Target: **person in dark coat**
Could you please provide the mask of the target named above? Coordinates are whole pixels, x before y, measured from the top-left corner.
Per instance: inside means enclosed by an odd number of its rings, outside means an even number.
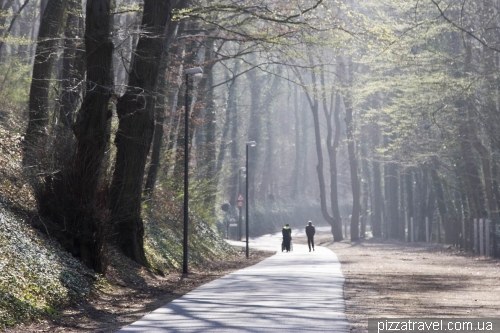
[[[309,252],[311,252],[311,248],[312,246],[312,250],[315,251],[314,248],[314,242],[315,228],[313,224],[312,226],[312,221],[308,221],[308,225],[305,227],[305,231],[307,236],[309,249]]]
[[[291,228],[290,228],[289,224],[287,224],[283,227],[282,231],[283,239],[283,245],[287,252],[291,251],[290,250],[290,246],[292,238],[291,234],[292,232]]]

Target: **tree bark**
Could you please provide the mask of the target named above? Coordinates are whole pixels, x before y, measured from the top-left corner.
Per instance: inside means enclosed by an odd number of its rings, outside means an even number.
[[[49,0],[43,13],[40,24],[35,55],[35,59],[30,89],[29,100],[28,125],[25,134],[24,144],[25,148],[23,159],[23,165],[27,171],[33,174],[38,172],[34,167],[40,163],[40,156],[37,156],[37,151],[43,150],[47,135],[46,130],[49,119],[49,92],[52,67],[57,51],[58,42],[57,39],[60,33],[62,26],[62,16],[68,0]]]
[[[372,229],[374,237],[382,237],[382,223],[383,201],[384,200],[382,188],[382,175],[381,170],[380,163],[375,157],[372,163],[373,171],[373,197],[374,199],[373,204]],[[379,144],[379,132],[378,125],[373,124],[372,137],[373,144],[375,150]]]
[[[257,167],[260,160],[260,152],[263,148],[262,135],[262,109],[261,111],[262,106],[261,101],[263,78],[259,78],[255,69],[248,72],[247,75],[250,85],[251,102],[249,123],[247,140],[257,142],[257,147],[252,149],[252,156],[248,162],[248,167],[251,171],[248,181],[248,201],[254,204],[255,202],[255,183]]]
[[[373,204],[371,205],[371,209],[369,209],[369,199],[371,203],[372,198],[370,185],[371,183],[371,179],[368,160],[367,148],[367,144],[368,136],[364,135],[365,142],[361,144],[360,150],[361,156],[362,180],[362,208],[361,223],[360,238],[366,238],[366,228],[368,221],[371,216],[371,212],[373,208]]]
[[[299,97],[297,86],[295,86],[293,91],[294,105],[294,118],[295,124],[294,128],[295,136],[295,146],[294,167],[292,173],[291,179],[292,187],[290,195],[291,198],[294,199],[296,198],[298,193],[299,179],[300,162],[302,157],[304,156],[300,156],[301,148],[300,150],[301,145],[300,128]]]
[[[142,24],[142,32],[138,42],[129,77],[128,87],[124,95],[118,99],[117,110],[119,124],[115,140],[117,148],[115,167],[111,190],[111,215],[117,231],[117,245],[124,254],[140,264],[147,265],[143,244],[144,228],[141,216],[141,191],[147,155],[149,151],[154,128],[154,97],[152,93],[156,91],[157,77],[159,69],[159,61],[164,54],[166,29],[171,19],[172,2],[160,0],[145,0]]]
[[[154,106],[155,124],[152,145],[151,159],[146,178],[144,189],[144,193],[147,195],[151,195],[154,190],[160,165],[160,156],[162,151],[165,120],[165,112],[170,101],[167,99],[165,94],[170,91],[167,79],[167,67],[170,62],[169,55],[171,46],[177,34],[178,27],[178,23],[174,23],[169,26],[166,38],[167,45],[164,49],[167,53],[164,52],[161,57],[161,64],[158,71],[157,84],[157,92],[155,97]],[[173,95],[169,97],[173,100]]]
[[[390,238],[397,239],[400,237],[400,228],[399,217],[398,202],[399,204],[398,195],[398,165],[393,162],[388,162],[385,167],[385,186],[387,190],[387,194],[386,198],[387,202],[388,220],[386,221],[388,228],[388,235]]]
[[[341,219],[338,198],[338,179],[337,156],[340,142],[341,126],[340,120],[341,100],[340,94],[337,94],[333,111],[333,119],[335,127],[335,131],[333,141],[328,148],[330,160],[330,191],[332,215],[335,224],[332,226],[334,233],[334,237],[341,240],[343,239],[342,232],[342,217]],[[330,122],[330,118],[326,121]]]
[[[110,29],[110,21],[112,6],[112,0],[88,0],[86,10],[86,28],[85,39],[87,54],[87,87],[82,106],[73,129],[77,140],[77,148],[73,164],[71,187],[73,191],[72,200],[74,224],[79,227],[80,233],[77,243],[83,263],[99,272],[104,272],[106,264],[103,260],[103,247],[106,240],[101,237],[104,233],[103,221],[99,221],[96,198],[99,182],[99,178],[106,145],[109,139],[107,133],[107,124],[111,116],[108,105],[113,92],[112,63],[113,44],[111,40]]]
[[[353,205],[351,219],[351,227],[350,231],[351,237],[351,241],[355,241],[359,239],[359,221],[361,204],[360,201],[360,189],[358,173],[358,165],[355,148],[354,134],[353,111],[351,97],[347,96],[344,100],[346,116],[345,114],[346,132],[351,180],[351,184],[353,199]]]

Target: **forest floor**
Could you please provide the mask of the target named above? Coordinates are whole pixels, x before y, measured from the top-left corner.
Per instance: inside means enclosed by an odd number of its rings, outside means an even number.
[[[106,275],[107,284],[102,288],[94,292],[92,296],[87,302],[73,305],[62,310],[58,316],[35,324],[23,325],[0,331],[8,333],[57,332],[115,332],[120,328],[133,322],[150,312],[202,285],[226,275],[234,271],[253,265],[274,254],[273,252],[252,250],[250,254],[250,258],[246,260],[244,252],[240,252],[229,260],[213,262],[207,267],[200,269],[192,269],[187,276],[177,273],[173,273],[162,276],[154,274],[140,266],[126,259],[122,259],[111,268]]]
[[[413,244],[373,239],[356,242],[344,241],[332,244],[332,234],[320,234],[315,237],[315,243],[333,250],[339,258],[345,279],[344,294],[346,306],[346,314],[351,327],[351,332],[367,332],[368,318],[394,317],[419,318],[442,318],[451,317],[474,318],[500,318],[500,260],[482,257],[474,257],[451,247],[440,244],[413,243]],[[305,242],[294,237],[294,242]]]

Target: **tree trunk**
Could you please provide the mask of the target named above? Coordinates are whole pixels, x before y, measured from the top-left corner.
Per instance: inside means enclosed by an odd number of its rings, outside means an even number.
[[[254,204],[255,202],[255,183],[257,167],[260,160],[260,152],[264,145],[261,141],[262,137],[262,107],[261,100],[263,79],[258,77],[255,69],[247,73],[248,80],[250,81],[250,89],[251,99],[250,114],[247,141],[257,141],[257,147],[254,148],[252,154],[252,158],[249,158],[248,167],[250,170],[250,177],[248,180],[248,201]]]
[[[228,191],[226,194],[229,198],[229,202],[232,206],[236,206],[236,200],[240,190],[238,182],[238,173],[239,171],[237,141],[238,124],[237,107],[237,95],[239,91],[239,82],[238,78],[234,78],[231,82],[228,91],[226,112],[217,160],[216,173],[220,175],[228,148],[231,157],[229,162],[230,168],[230,173]],[[240,69],[240,62],[236,59],[235,61],[232,73],[239,73]]]
[[[419,203],[418,207],[419,211],[418,230],[417,237],[418,241],[422,242],[426,242],[425,225],[425,217],[428,211],[427,202],[428,202],[427,198],[429,190],[429,172],[427,167],[421,167],[422,177],[422,182],[421,189],[418,199]]]
[[[71,199],[73,204],[72,216],[75,221],[75,225],[79,227],[80,235],[77,242],[83,263],[99,272],[104,272],[106,264],[103,260],[103,247],[106,240],[101,237],[104,233],[102,223],[98,218],[96,195],[98,188],[100,171],[108,138],[107,131],[107,123],[111,116],[108,105],[113,90],[112,67],[112,58],[113,46],[110,35],[110,21],[112,6],[112,0],[88,0],[86,10],[87,14],[85,39],[87,54],[87,87],[82,106],[73,129],[77,140],[77,149],[73,164],[71,191],[73,190]]]
[[[371,205],[371,209],[369,209],[369,201],[372,198],[370,186],[371,182],[370,170],[369,169],[367,149],[367,144],[368,136],[364,135],[365,142],[361,144],[360,150],[361,156],[362,180],[362,208],[361,225],[360,238],[366,238],[366,228],[369,218],[371,215],[370,211],[373,209],[373,204]]]
[[[497,212],[497,207],[496,202],[494,197],[494,193],[492,181],[491,165],[490,160],[490,153],[486,147],[480,141],[474,133],[473,135],[475,136],[473,140],[473,145],[476,150],[479,154],[481,158],[482,164],[482,168],[485,187],[485,191],[489,216],[489,218],[494,220],[498,217]]]
[[[398,165],[393,162],[388,162],[385,167],[385,184],[387,191],[387,195],[386,199],[387,201],[388,221],[385,222],[388,224],[388,237],[395,239],[399,239],[400,235],[399,211],[398,206],[399,202],[398,197]]]
[[[279,93],[279,88],[280,78],[277,74],[273,79],[273,81],[264,98],[264,107],[267,111],[264,118],[266,122],[265,154],[262,173],[262,179],[260,187],[260,191],[261,197],[266,198],[272,194],[272,186],[274,179],[274,174],[275,162],[274,158],[275,154],[275,128],[274,124],[275,122],[274,117],[275,111],[274,109],[276,98]]]
[[[238,181],[238,175],[240,164],[241,150],[238,139],[241,134],[240,125],[241,124],[240,120],[241,112],[239,112],[238,103],[238,95],[241,79],[235,78],[231,87],[230,94],[228,97],[228,109],[230,109],[231,117],[230,147],[231,164],[230,164],[232,176],[230,180],[230,185],[232,189],[230,192],[230,202],[232,206],[236,205],[237,196],[243,192],[243,188],[241,190]],[[240,62],[236,60],[234,67],[234,73],[238,73],[240,66]]]
[[[336,95],[334,109],[332,110],[333,114],[333,119],[335,127],[335,131],[333,141],[328,149],[330,160],[330,191],[332,215],[334,222],[333,229],[335,238],[341,240],[343,239],[342,232],[342,218],[341,218],[338,200],[338,180],[337,157],[340,142],[341,128],[340,117],[341,103],[341,98],[340,93]],[[330,116],[327,121],[331,121]]]
[[[149,32],[140,36],[129,76],[128,88],[123,96],[118,100],[117,109],[119,124],[115,140],[117,148],[116,159],[111,191],[111,215],[117,231],[117,245],[124,254],[140,264],[147,265],[143,244],[144,228],[141,216],[141,191],[147,155],[149,151],[154,128],[154,97],[152,93],[156,91],[157,77],[161,57],[165,52],[165,30],[168,26],[171,19],[171,13],[172,3],[161,0],[145,0],[142,24],[142,32]]]
[[[29,97],[29,119],[24,141],[25,149],[23,159],[23,167],[34,175],[40,171],[33,167],[40,163],[41,157],[36,155],[42,153],[47,136],[46,129],[49,118],[49,92],[52,69],[53,62],[57,53],[58,39],[62,25],[62,16],[68,0],[49,0],[43,13],[41,20],[39,31]]]
[[[71,130],[74,123],[75,114],[80,102],[80,94],[82,93],[83,87],[78,88],[81,82],[85,77],[85,54],[82,45],[77,45],[76,40],[79,36],[85,36],[83,24],[76,12],[68,11],[65,29],[64,43],[63,64],[61,74],[62,87],[60,97],[59,108],[58,125],[56,131],[56,138],[55,165],[67,165],[72,158],[74,141],[72,130]],[[74,0],[70,0],[70,5],[82,12],[81,5]]]
[[[294,128],[295,136],[295,146],[294,167],[292,173],[291,180],[292,186],[290,196],[293,199],[295,199],[298,193],[300,164],[301,158],[305,158],[300,155],[301,151],[300,146],[301,148],[300,125],[300,112],[299,105],[298,90],[296,85],[293,92],[294,102],[294,118],[295,124]]]
[[[168,83],[167,78],[167,67],[170,60],[168,56],[169,50],[172,43],[176,36],[178,27],[178,23],[174,23],[168,28],[167,45],[164,50],[168,53],[163,53],[161,59],[161,64],[158,72],[157,83],[157,91],[154,103],[155,124],[152,145],[151,159],[144,188],[144,193],[147,195],[151,195],[154,190],[160,165],[160,156],[162,151],[165,120],[165,113],[167,106],[170,101],[167,99],[165,94],[171,90]]]
[[[302,163],[301,168],[298,173],[300,177],[299,186],[299,195],[306,195],[306,191],[309,185],[309,181],[308,176],[309,175],[308,162],[310,139],[311,123],[309,118],[306,112],[301,112],[302,117],[301,122],[302,138],[301,151],[300,156],[302,156]],[[306,98],[302,98],[303,102],[301,110],[305,110],[307,106]]]
[[[374,200],[373,202],[372,231],[374,237],[382,237],[382,223],[383,201],[384,199],[382,189],[382,174],[381,170],[380,163],[375,157],[372,162],[373,172],[373,196]],[[377,124],[373,124],[372,137],[373,144],[375,150],[379,144],[379,130]]]
[[[407,203],[407,214],[406,218],[407,224],[407,230],[408,232],[406,241],[409,242],[411,241],[411,218],[414,218],[414,224],[415,222],[414,198],[413,183],[413,172],[412,168],[406,168],[405,180]],[[415,224],[414,227],[415,229]]]

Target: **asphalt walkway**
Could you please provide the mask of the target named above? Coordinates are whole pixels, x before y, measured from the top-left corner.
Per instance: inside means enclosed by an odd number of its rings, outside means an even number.
[[[276,234],[250,239],[250,249],[277,249],[277,254],[255,265],[238,271],[204,285],[152,312],[136,322],[124,328],[118,332],[251,332],[259,333],[276,332],[326,332],[345,333],[349,332],[349,325],[346,319],[343,292],[344,280],[337,257],[331,250],[323,247],[316,247],[316,251],[310,253],[306,245],[293,244],[293,252],[281,253],[281,235]],[[241,241],[233,244],[244,245]]]

